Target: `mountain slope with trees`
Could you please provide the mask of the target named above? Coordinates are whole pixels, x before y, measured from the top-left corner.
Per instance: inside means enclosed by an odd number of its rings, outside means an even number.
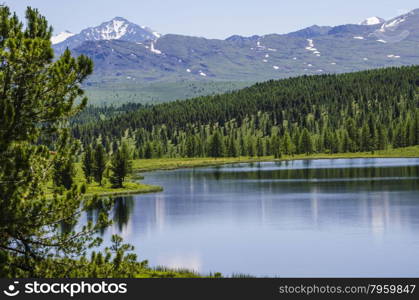
[[[419,144],[419,98],[418,94],[419,78],[419,66],[390,68],[336,75],[304,76],[282,80],[265,82],[234,92],[151,106],[144,106],[131,112],[110,116],[102,121],[83,116],[83,122],[77,121],[73,124],[73,135],[87,145],[100,141],[107,150],[118,149],[121,139],[129,140],[134,156],[139,158],[172,157],[238,156],[242,155],[255,156],[309,153],[329,153],[371,151]],[[90,113],[94,112],[96,108],[91,108]]]

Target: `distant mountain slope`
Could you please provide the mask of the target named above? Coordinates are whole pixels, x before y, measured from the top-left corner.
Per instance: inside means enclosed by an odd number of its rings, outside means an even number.
[[[116,18],[97,27],[87,29],[71,37],[53,46],[58,54],[68,46],[77,54],[86,54],[95,61],[95,73],[89,80],[88,85],[101,86],[118,83],[130,85],[161,82],[206,81],[243,81],[252,82],[290,77],[292,76],[348,72],[392,66],[419,64],[419,9],[387,21],[375,17],[367,19],[359,25],[351,24],[332,27],[324,26],[313,26],[287,34],[274,34],[246,37],[235,35],[224,40],[169,34],[161,36],[148,28],[136,25],[122,18]]]

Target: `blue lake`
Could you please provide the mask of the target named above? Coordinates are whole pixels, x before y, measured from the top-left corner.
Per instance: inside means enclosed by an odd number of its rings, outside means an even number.
[[[221,272],[225,275],[241,273],[259,276],[271,276],[296,277],[305,276],[322,277],[329,276],[334,277],[375,276],[386,277],[419,276],[419,159],[347,159],[254,163],[145,173],[145,183],[163,186],[165,191],[160,193],[115,198],[114,225],[104,233],[104,238],[108,240],[111,234],[117,233],[124,237],[125,241],[134,245],[141,260],[148,259],[151,266],[161,265],[177,268],[189,268],[203,273]]]

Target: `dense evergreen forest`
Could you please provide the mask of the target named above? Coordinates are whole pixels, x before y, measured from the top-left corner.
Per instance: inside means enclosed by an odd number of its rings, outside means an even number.
[[[115,113],[116,109],[96,108],[91,107],[73,121],[73,134],[86,146],[100,141],[108,152],[118,148],[122,140],[128,141],[136,158],[175,157],[189,157],[256,156],[273,155],[278,158],[283,154],[356,152],[402,147],[419,144],[419,67],[390,68],[338,75],[306,76],[262,83],[234,92],[151,106],[126,105],[120,113]]]

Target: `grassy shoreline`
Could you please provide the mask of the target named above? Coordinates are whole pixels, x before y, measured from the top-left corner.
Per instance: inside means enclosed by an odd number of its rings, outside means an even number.
[[[368,152],[347,153],[329,154],[318,154],[306,155],[302,154],[291,156],[286,155],[277,160],[273,156],[257,157],[216,158],[172,158],[150,159],[139,159],[133,161],[133,168],[135,172],[148,172],[160,170],[171,170],[183,168],[188,168],[212,166],[239,163],[250,163],[255,162],[278,161],[302,160],[325,159],[359,158],[412,158],[419,157],[419,146],[415,146],[411,147],[376,151],[374,153]]]
[[[97,183],[87,184],[84,178],[80,163],[77,166],[77,172],[76,181],[81,184],[86,184],[87,188],[86,196],[91,196],[95,195],[102,196],[121,196],[137,194],[160,192],[163,191],[163,187],[144,184],[137,181],[144,179],[139,173],[161,170],[172,170],[184,168],[208,167],[228,164],[276,161],[305,160],[311,159],[331,159],[354,158],[410,158],[419,157],[419,146],[412,147],[375,151],[374,153],[368,152],[328,154],[319,154],[305,155],[303,154],[291,156],[286,155],[279,159],[275,159],[273,156],[257,157],[215,158],[170,158],[148,159],[138,159],[133,161],[133,165],[134,175],[129,178],[124,184],[124,188],[113,189],[106,180],[103,186],[99,186]]]

